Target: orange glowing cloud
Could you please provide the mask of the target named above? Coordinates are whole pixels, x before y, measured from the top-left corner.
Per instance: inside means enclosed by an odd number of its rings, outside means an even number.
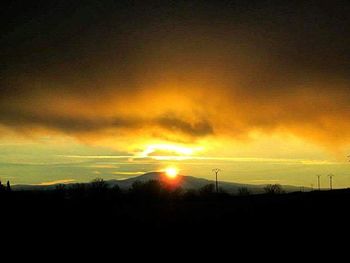
[[[57,134],[74,137],[89,143],[99,143],[110,147],[112,141],[122,141],[127,144],[158,140],[172,143],[195,144],[207,138],[230,138],[234,140],[248,140],[254,132],[266,134],[291,134],[317,144],[331,148],[341,147],[350,143],[349,78],[347,45],[341,46],[330,45],[321,33],[310,36],[306,28],[288,23],[283,31],[280,27],[285,21],[274,21],[275,17],[262,21],[260,15],[242,12],[238,17],[232,8],[224,9],[225,15],[217,15],[212,8],[202,7],[198,14],[191,13],[191,9],[184,8],[183,18],[179,21],[171,15],[163,21],[158,15],[138,16],[126,21],[118,19],[117,11],[106,23],[114,30],[98,31],[99,27],[86,29],[86,35],[78,28],[61,27],[59,32],[66,45],[61,46],[51,39],[32,38],[31,43],[24,43],[24,47],[18,46],[16,33],[6,35],[7,42],[16,43],[7,50],[4,64],[8,65],[0,81],[2,91],[0,95],[0,128],[22,134]],[[331,34],[334,43],[340,43],[342,34]],[[74,28],[82,34],[72,34]],[[78,35],[76,39],[71,39],[71,35]]]

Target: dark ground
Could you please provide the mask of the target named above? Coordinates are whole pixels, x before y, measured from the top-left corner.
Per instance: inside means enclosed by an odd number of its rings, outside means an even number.
[[[75,190],[31,191],[22,191],[0,192],[1,252],[11,255],[12,259],[22,256],[36,260],[41,257],[45,262],[58,261],[78,261],[107,262],[112,261],[127,262],[139,259],[145,261],[156,260],[191,261],[236,262],[256,260],[274,262],[320,260],[334,262],[342,261],[347,254],[350,223],[350,189],[328,191],[300,192],[286,194],[235,196],[211,193],[201,194],[184,194],[161,192],[149,189],[126,193],[111,189],[82,191]]]
[[[67,260],[83,261],[87,259],[97,262],[114,261],[127,262],[139,259],[146,261],[158,259],[170,259],[181,261],[193,258],[195,262],[210,260],[214,262],[256,260],[282,262],[288,259],[294,261],[312,259],[316,257],[333,259],[347,254],[350,220],[350,189],[344,190],[267,195],[233,196],[224,194],[186,195],[140,192],[127,194],[112,190],[104,191],[71,192],[63,191],[16,191],[0,193],[1,214],[0,218],[1,232],[2,252],[14,251],[10,258],[21,256],[34,259],[42,258],[46,263],[49,256],[49,263],[53,259],[63,262]]]
[[[86,192],[82,194],[74,194],[63,191],[16,191],[0,193],[1,217],[1,226],[21,232],[31,230],[44,233],[62,231],[70,231],[74,232],[85,231],[101,233],[107,232],[120,235],[127,234],[149,233],[154,234],[161,233],[204,235],[240,234],[266,232],[281,237],[287,237],[298,231],[305,235],[330,231],[337,229],[347,229],[350,224],[350,189],[329,191],[299,192],[286,194],[270,195],[232,196],[224,194],[193,195],[157,194],[142,193],[124,194],[117,191],[109,190],[105,192]]]

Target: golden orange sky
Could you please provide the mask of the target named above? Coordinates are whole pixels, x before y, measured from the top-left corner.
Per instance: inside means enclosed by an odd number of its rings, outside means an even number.
[[[61,4],[60,8],[42,5],[38,10],[29,9],[27,18],[14,20],[9,16],[5,34],[0,38],[4,64],[1,72],[0,119],[0,134],[3,145],[30,143],[44,147],[42,138],[51,138],[44,143],[48,152],[59,144],[74,144],[95,149],[94,153],[103,155],[104,149],[126,155],[136,156],[155,145],[164,145],[153,151],[153,155],[183,155],[173,149],[192,149],[190,156],[206,158],[252,158],[295,159],[309,161],[345,163],[350,147],[349,39],[343,36],[349,26],[348,19],[334,21],[322,5],[302,4],[291,7],[296,12],[284,13],[287,3],[271,6],[253,2],[249,8],[241,1],[234,6],[205,1],[194,9],[190,2],[171,5],[158,5],[139,3],[129,6],[91,3],[81,6]],[[340,17],[344,15],[342,9],[336,6],[330,10]],[[21,11],[9,9],[9,14],[20,17]],[[347,168],[342,169],[345,184],[349,177]],[[18,163],[22,159],[20,152],[17,157]],[[236,179],[227,175],[227,180]]]

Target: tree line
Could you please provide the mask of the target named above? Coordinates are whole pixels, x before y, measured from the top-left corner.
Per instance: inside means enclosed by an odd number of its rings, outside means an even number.
[[[197,196],[204,197],[218,195],[230,195],[224,189],[220,188],[218,194],[214,184],[208,184],[196,190],[194,189],[185,190],[180,187],[174,188],[170,188],[165,184],[157,180],[151,180],[144,182],[138,181],[134,182],[128,190],[122,190],[117,184],[111,187],[101,178],[97,178],[88,183],[78,183],[69,185],[61,184],[56,185],[53,191],[56,193],[63,194],[67,196],[76,196],[105,194],[122,195],[120,194],[140,195],[152,197],[178,196],[193,197]],[[264,193],[272,195],[285,193],[281,185],[277,184],[269,184],[264,187]],[[252,194],[248,187],[240,187],[237,191],[237,196],[247,196]],[[5,186],[0,180],[0,192],[10,192],[12,188],[9,180]]]
[[[217,192],[214,184],[209,184],[197,189],[191,189],[185,190],[181,187],[173,188],[158,180],[151,180],[143,182],[141,181],[135,181],[129,189],[122,189],[117,185],[110,186],[101,178],[97,178],[87,184],[79,183],[68,185],[60,184],[55,187],[55,192],[68,196],[105,195],[111,195],[115,196],[126,195],[145,198],[177,198],[181,197],[188,198],[202,197],[221,196],[230,196],[233,195],[228,193],[223,189],[219,187],[219,192]],[[270,195],[282,194],[285,193],[282,186],[278,184],[269,184],[264,187],[264,193]],[[252,194],[249,188],[245,187],[240,187],[235,195],[242,196],[248,196]]]

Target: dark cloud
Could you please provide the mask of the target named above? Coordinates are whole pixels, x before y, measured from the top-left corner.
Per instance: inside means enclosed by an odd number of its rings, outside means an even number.
[[[90,118],[75,116],[73,117],[48,114],[44,112],[40,114],[27,112],[11,111],[6,111],[2,110],[0,113],[0,122],[4,125],[20,128],[27,127],[40,127],[54,130],[70,134],[89,133],[94,133],[110,129],[120,130],[143,129],[157,127],[171,133],[192,137],[192,138],[205,136],[213,133],[213,128],[207,121],[203,120],[197,123],[192,123],[174,116],[167,116],[144,118],[134,116],[105,118],[101,117],[95,118]]]
[[[203,136],[213,134],[213,128],[209,122],[204,120],[202,120],[199,122],[192,124],[179,118],[177,118],[173,116],[164,116],[157,119],[156,122],[158,124],[162,127],[164,127],[172,132],[176,133],[180,132],[181,133],[188,134],[194,136]]]
[[[350,139],[349,127],[350,75],[350,4],[345,1],[236,1],[135,1],[34,1],[5,1],[1,9],[0,64],[0,124],[16,129],[37,126],[72,134],[117,129],[139,130],[155,127],[166,130],[168,135],[173,133],[193,137],[224,134],[234,136],[247,135],[252,129],[266,132],[282,130],[323,143],[341,142]]]

